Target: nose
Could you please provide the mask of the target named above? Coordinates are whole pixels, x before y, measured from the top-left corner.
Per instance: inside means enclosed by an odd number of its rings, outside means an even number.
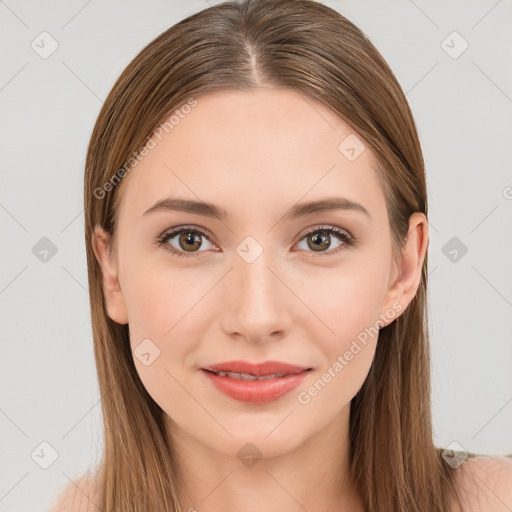
[[[223,310],[222,326],[225,333],[229,336],[259,343],[267,341],[275,341],[285,336],[290,329],[293,315],[292,310],[297,307],[298,300],[290,289],[282,270],[276,269],[275,260],[269,257],[265,251],[254,261],[249,263],[237,255],[230,273],[225,277],[227,281],[222,299],[224,303]]]

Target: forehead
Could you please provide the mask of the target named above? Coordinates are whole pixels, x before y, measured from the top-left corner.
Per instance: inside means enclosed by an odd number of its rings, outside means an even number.
[[[375,170],[377,163],[369,147],[354,129],[327,107],[308,95],[289,89],[260,88],[253,92],[223,91],[209,92],[195,97],[195,106],[183,110],[173,117],[166,130],[159,130],[160,137],[152,136],[153,147],[128,175],[121,205],[128,204],[141,215],[156,201],[168,196],[197,199],[221,205],[229,210],[229,205],[244,207],[244,211],[253,208],[275,208],[277,202],[291,205],[301,201],[339,195],[361,202],[372,202],[374,210],[385,207],[383,194]]]

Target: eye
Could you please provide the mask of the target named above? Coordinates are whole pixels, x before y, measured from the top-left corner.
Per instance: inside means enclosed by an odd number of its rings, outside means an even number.
[[[312,251],[318,253],[312,256],[328,256],[337,254],[343,249],[334,250],[326,252],[324,249],[330,248],[332,244],[331,240],[333,236],[336,237],[339,243],[335,248],[346,246],[350,246],[355,244],[355,240],[347,231],[331,226],[319,226],[307,232],[300,241],[305,240],[306,245],[306,249],[312,249]]]
[[[199,256],[199,252],[205,252],[197,250],[204,245],[201,238],[205,238],[211,246],[215,247],[209,240],[207,234],[201,230],[193,228],[182,227],[178,229],[166,232],[156,239],[157,245],[162,246],[179,257],[195,257]],[[208,249],[212,247],[207,247],[205,248]]]
[[[209,239],[208,235],[200,229],[185,226],[165,232],[156,239],[156,244],[162,246],[173,254],[179,257],[198,257],[202,251],[198,251],[204,245],[201,238],[205,238],[211,247],[206,247],[206,250],[216,246]],[[341,251],[340,247],[355,245],[356,241],[353,236],[346,231],[332,226],[320,226],[309,231],[300,239],[299,244],[304,240],[306,241],[306,251],[319,253],[313,255],[314,257],[321,256],[328,256],[337,254]],[[339,242],[335,249],[337,250],[324,251],[331,247],[333,235]],[[312,251],[307,251],[307,249],[312,249]]]

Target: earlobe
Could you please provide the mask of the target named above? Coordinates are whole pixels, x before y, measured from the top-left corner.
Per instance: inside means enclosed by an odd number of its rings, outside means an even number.
[[[421,280],[423,265],[428,247],[428,222],[424,214],[418,212],[411,215],[409,222],[409,230],[402,247],[400,261],[395,263],[393,268],[395,277],[388,290],[386,303],[388,306],[393,303],[398,302],[401,306],[403,312],[405,310],[416,294]]]
[[[128,317],[126,307],[119,280],[118,271],[116,266],[109,252],[110,242],[110,234],[106,233],[100,226],[96,226],[92,238],[92,244],[93,250],[102,272],[103,290],[108,316],[118,324],[128,324]]]

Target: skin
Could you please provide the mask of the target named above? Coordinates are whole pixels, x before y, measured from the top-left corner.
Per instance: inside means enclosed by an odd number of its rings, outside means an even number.
[[[420,212],[410,217],[409,234],[399,262],[392,258],[390,228],[383,191],[377,179],[375,158],[369,147],[352,162],[337,149],[341,141],[354,130],[327,107],[290,89],[259,88],[256,92],[218,91],[197,96],[198,104],[123,180],[118,235],[112,259],[107,254],[108,235],[98,228],[92,242],[102,269],[108,314],[116,323],[129,323],[132,350],[148,337],[161,353],[148,367],[134,356],[136,368],[147,391],[166,413],[167,428],[187,482],[184,492],[185,511],[192,507],[205,512],[227,509],[242,511],[364,510],[360,499],[348,474],[348,434],[350,402],[364,382],[374,356],[378,335],[369,338],[366,344],[307,405],[298,402],[298,394],[309,389],[368,326],[391,323],[399,314],[392,307],[399,303],[402,313],[416,293],[428,244],[428,222]],[[298,388],[268,404],[244,404],[220,393],[198,368],[235,359],[253,361],[278,360],[314,368]],[[224,221],[191,213],[159,211],[142,215],[158,201],[167,197],[207,201],[226,209],[230,217]],[[282,218],[294,204],[335,196],[345,197],[364,205],[370,215],[348,209],[319,213],[292,220]],[[185,254],[181,259],[154,242],[167,229],[188,225],[208,232],[194,258],[178,236],[167,242]],[[358,245],[344,245],[332,234],[322,252],[340,251],[328,257],[308,246],[307,228],[331,226],[350,231]],[[248,235],[255,239],[264,252],[250,264],[235,251]],[[246,467],[236,454],[248,442],[256,446],[263,457],[251,467]]]

